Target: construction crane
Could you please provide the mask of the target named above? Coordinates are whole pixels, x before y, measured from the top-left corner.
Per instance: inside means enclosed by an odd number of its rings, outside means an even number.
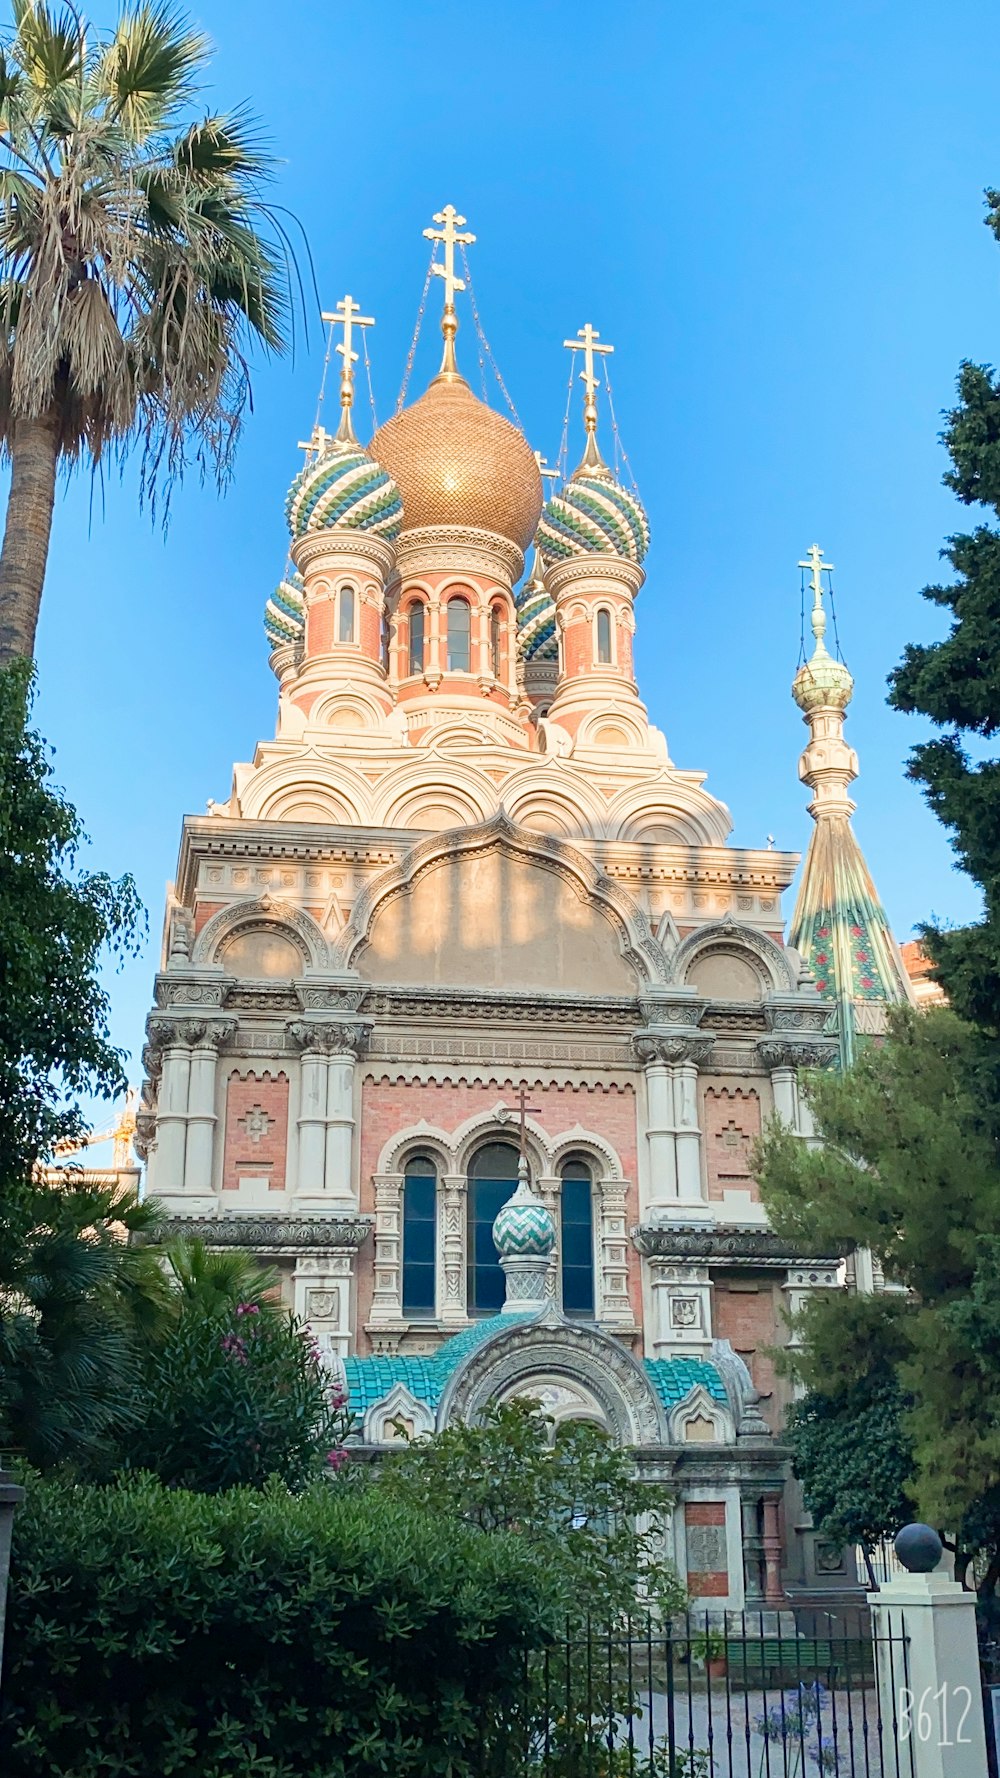
[[[86,1148],[99,1145],[109,1140],[113,1141],[113,1167],[116,1171],[129,1170],[135,1166],[133,1147],[137,1118],[138,1092],[131,1086],[127,1091],[124,1106],[118,1118],[112,1123],[102,1129],[91,1132],[82,1137],[54,1144],[53,1155],[60,1159],[80,1153]]]

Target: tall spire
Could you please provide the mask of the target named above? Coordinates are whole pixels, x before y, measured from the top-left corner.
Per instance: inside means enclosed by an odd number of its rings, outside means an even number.
[[[596,436],[598,415],[596,394],[601,382],[595,373],[594,357],[609,355],[615,351],[612,345],[600,342],[599,332],[588,322],[578,332],[576,338],[562,342],[565,348],[575,352],[582,349],[584,356],[584,368],[579,375],[585,386],[584,418],[586,433],[585,453],[575,474],[600,474],[608,477],[610,473],[601,455]]]
[[[844,716],[853,695],[854,681],[844,662],[830,654],[825,642],[827,623],[824,577],[832,574],[832,564],[823,561],[823,551],[814,543],[798,566],[809,573],[813,653],[795,675],[791,692],[811,733],[801,757],[798,774],[814,794],[808,809],[815,822],[790,931],[790,941],[811,968],[819,994],[837,1005],[842,1064],[848,1065],[854,1056],[857,1035],[878,1030],[884,1004],[910,999],[908,979],[884,911],[850,822],[855,809],[848,790],[858,774],[858,757],[844,737]]]
[[[339,300],[334,311],[321,313],[323,321],[329,324],[332,332],[337,325],[343,328],[343,338],[335,347],[342,359],[340,383],[341,419],[332,443],[333,448],[344,450],[358,447],[358,441],[353,427],[352,412],[354,397],[354,365],[359,357],[357,351],[352,349],[353,330],[375,326],[374,318],[360,314],[360,308],[351,295],[347,294]]]
[[[443,245],[443,262],[434,261],[430,271],[444,280],[445,298],[441,328],[444,339],[444,347],[439,379],[453,381],[459,377],[455,352],[455,338],[459,329],[454,300],[455,293],[466,289],[465,281],[455,273],[455,247],[476,243],[476,237],[472,232],[462,233],[466,218],[458,213],[453,205],[449,204],[432,218],[441,228],[426,228],[423,232],[426,238]]]

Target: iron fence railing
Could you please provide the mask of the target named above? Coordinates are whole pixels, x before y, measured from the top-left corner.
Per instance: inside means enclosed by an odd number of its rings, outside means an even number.
[[[610,1627],[591,1623],[567,1629],[565,1636],[540,1655],[531,1657],[507,1707],[483,1726],[475,1764],[477,1778],[814,1778],[914,1778],[913,1749],[900,1703],[908,1691],[907,1643],[902,1622],[889,1621],[874,1632],[867,1612],[859,1611],[851,1624],[840,1614],[829,1634],[799,1632],[785,1613],[694,1613],[666,1624],[636,1620]]]

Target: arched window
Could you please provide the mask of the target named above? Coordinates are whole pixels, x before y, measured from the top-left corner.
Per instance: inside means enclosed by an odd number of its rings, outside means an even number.
[[[353,643],[355,639],[355,593],[353,588],[349,586],[341,586],[339,593],[339,619],[338,638],[341,643]]]
[[[563,1311],[569,1317],[593,1318],[595,1310],[593,1231],[593,1181],[591,1168],[586,1160],[578,1157],[567,1161],[562,1168],[561,1213],[561,1273]]]
[[[436,1304],[436,1198],[437,1177],[435,1165],[428,1156],[416,1156],[407,1163],[404,1175],[402,1233],[402,1307],[404,1316],[413,1318],[434,1316]]]
[[[449,671],[469,672],[471,667],[471,606],[466,598],[454,597],[447,604],[447,667]]]
[[[505,1280],[492,1236],[493,1223],[500,1209],[517,1187],[518,1151],[508,1143],[494,1142],[478,1150],[470,1165],[468,1187],[467,1309],[470,1316],[495,1314],[502,1309],[505,1292]]]
[[[495,606],[490,609],[490,643],[491,667],[494,678],[500,679],[502,666],[501,643],[501,613],[499,607]]]
[[[408,614],[408,670],[410,675],[422,675],[424,667],[425,631],[425,609],[422,602],[416,602],[410,606]]]
[[[611,613],[605,608],[600,608],[597,613],[597,663],[602,664],[610,664],[612,660],[612,644]]]

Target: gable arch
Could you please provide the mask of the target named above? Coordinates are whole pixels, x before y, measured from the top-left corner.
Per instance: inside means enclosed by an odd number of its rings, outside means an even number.
[[[665,1415],[646,1374],[634,1356],[614,1340],[587,1325],[560,1322],[543,1317],[533,1322],[500,1329],[475,1349],[449,1380],[438,1407],[437,1424],[439,1430],[451,1423],[478,1424],[496,1399],[520,1390],[529,1394],[532,1377],[553,1381],[564,1378],[569,1385],[579,1387],[595,1400],[616,1443],[622,1447],[667,1443]]]
[[[228,940],[255,932],[272,933],[292,944],[301,956],[306,967],[313,970],[326,969],[329,961],[329,946],[318,924],[307,913],[291,904],[267,896],[251,901],[242,901],[221,910],[208,921],[195,940],[192,952],[192,963],[196,965],[217,964]]]
[[[381,1151],[375,1171],[377,1175],[402,1173],[409,1159],[423,1151],[433,1158],[443,1174],[454,1172],[454,1159],[453,1138],[439,1128],[421,1119],[421,1121],[393,1135],[386,1143]]]
[[[772,993],[786,993],[797,988],[797,973],[790,955],[765,934],[729,919],[694,930],[680,943],[672,957],[672,969],[675,982],[687,983],[692,968],[698,960],[712,956],[731,957],[752,969],[760,982],[760,999]]]
[[[624,1178],[620,1157],[608,1142],[596,1133],[578,1124],[551,1140],[550,1165],[553,1173],[558,1174],[563,1163],[574,1155],[581,1155],[592,1161],[595,1167],[595,1183],[621,1183]]]
[[[484,824],[427,836],[365,888],[335,946],[333,966],[389,979],[505,989],[550,989],[632,997],[638,988],[668,983],[667,958],[636,901],[567,842],[517,827],[503,811]]]

